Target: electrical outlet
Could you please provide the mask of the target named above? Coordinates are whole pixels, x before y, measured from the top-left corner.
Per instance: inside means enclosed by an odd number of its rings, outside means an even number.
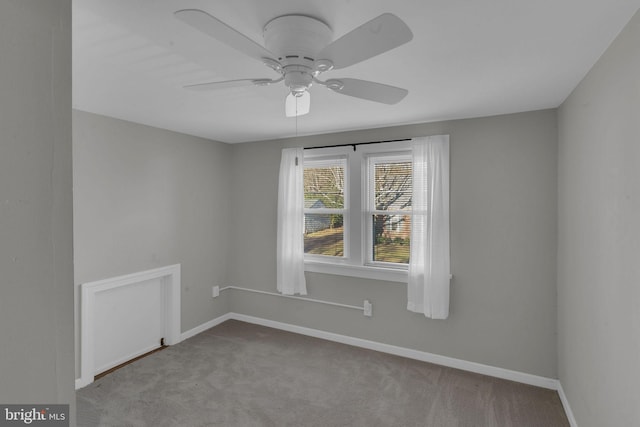
[[[212,291],[212,297],[215,298],[219,296],[220,290],[219,286],[213,286]]]
[[[369,300],[365,300],[364,303],[364,315],[368,317],[371,317],[372,315],[372,305]]]

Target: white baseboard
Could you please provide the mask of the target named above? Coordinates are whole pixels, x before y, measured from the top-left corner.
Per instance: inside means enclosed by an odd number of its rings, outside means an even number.
[[[182,341],[192,337],[224,322],[225,321],[232,319],[232,313],[228,313],[221,316],[182,333],[179,339]]]
[[[571,427],[578,427],[578,425],[574,415],[571,409],[569,402],[563,389],[562,385],[558,380],[558,388],[557,390],[564,409],[567,417],[569,421]]]
[[[84,378],[80,377],[82,378],[79,378],[75,379],[75,390],[81,389],[81,388],[85,387],[93,382],[93,378],[89,381],[88,381]]]
[[[559,384],[557,379],[549,378],[462,360],[430,353],[357,338],[275,321],[236,313],[229,313],[231,319],[242,321],[323,339],[404,357],[490,376],[554,390],[558,390]]]
[[[557,379],[549,378],[463,360],[421,351],[333,333],[257,317],[231,312],[207,322],[181,334],[180,341],[185,340],[229,320],[236,320],[309,336],[404,357],[417,360],[485,375],[558,391],[562,403],[572,427],[578,427],[561,385]],[[91,382],[84,384],[81,379],[76,379],[76,389],[86,386]]]

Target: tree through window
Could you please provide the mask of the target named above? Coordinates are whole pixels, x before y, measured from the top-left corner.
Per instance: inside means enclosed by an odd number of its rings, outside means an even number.
[[[368,229],[371,234],[370,255],[370,262],[408,264],[410,249],[410,234],[412,206],[412,166],[410,157],[406,155],[384,156],[370,156],[368,169],[369,181]]]
[[[305,161],[304,174],[304,252],[309,254],[339,257],[345,257],[345,178],[346,161],[343,157],[334,159],[314,160]]]

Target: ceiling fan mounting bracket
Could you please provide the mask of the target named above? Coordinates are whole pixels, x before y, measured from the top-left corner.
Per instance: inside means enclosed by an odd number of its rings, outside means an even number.
[[[281,81],[284,80],[284,77],[280,77],[279,79],[256,79],[252,80],[252,83],[258,86],[267,86]]]
[[[330,89],[337,92],[341,91],[344,87],[344,83],[340,80],[336,79],[330,79],[324,82],[318,82],[322,84],[329,89]]]
[[[262,62],[268,67],[279,73],[282,73],[282,65],[277,61],[271,58],[266,57],[262,57]]]
[[[327,59],[319,59],[315,61],[314,66],[314,71],[315,75],[332,70],[334,66],[333,62]]]

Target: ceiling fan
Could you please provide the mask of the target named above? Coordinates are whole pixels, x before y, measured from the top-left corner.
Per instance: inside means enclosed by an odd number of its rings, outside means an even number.
[[[413,37],[411,30],[401,19],[390,13],[383,14],[367,22],[332,42],[333,33],[330,27],[318,19],[304,15],[286,15],[274,18],[266,24],[263,30],[264,47],[204,11],[195,9],[186,9],[175,12],[176,17],[194,28],[263,63],[281,76],[275,79],[265,78],[241,79],[188,85],[184,87],[193,90],[211,90],[242,86],[265,86],[281,82],[290,90],[285,103],[286,117],[292,117],[307,114],[310,108],[310,87],[315,83],[341,94],[387,104],[394,104],[402,100],[409,92],[405,89],[374,82],[351,78],[318,80],[320,74],[331,70],[344,68],[376,56],[410,41]]]

